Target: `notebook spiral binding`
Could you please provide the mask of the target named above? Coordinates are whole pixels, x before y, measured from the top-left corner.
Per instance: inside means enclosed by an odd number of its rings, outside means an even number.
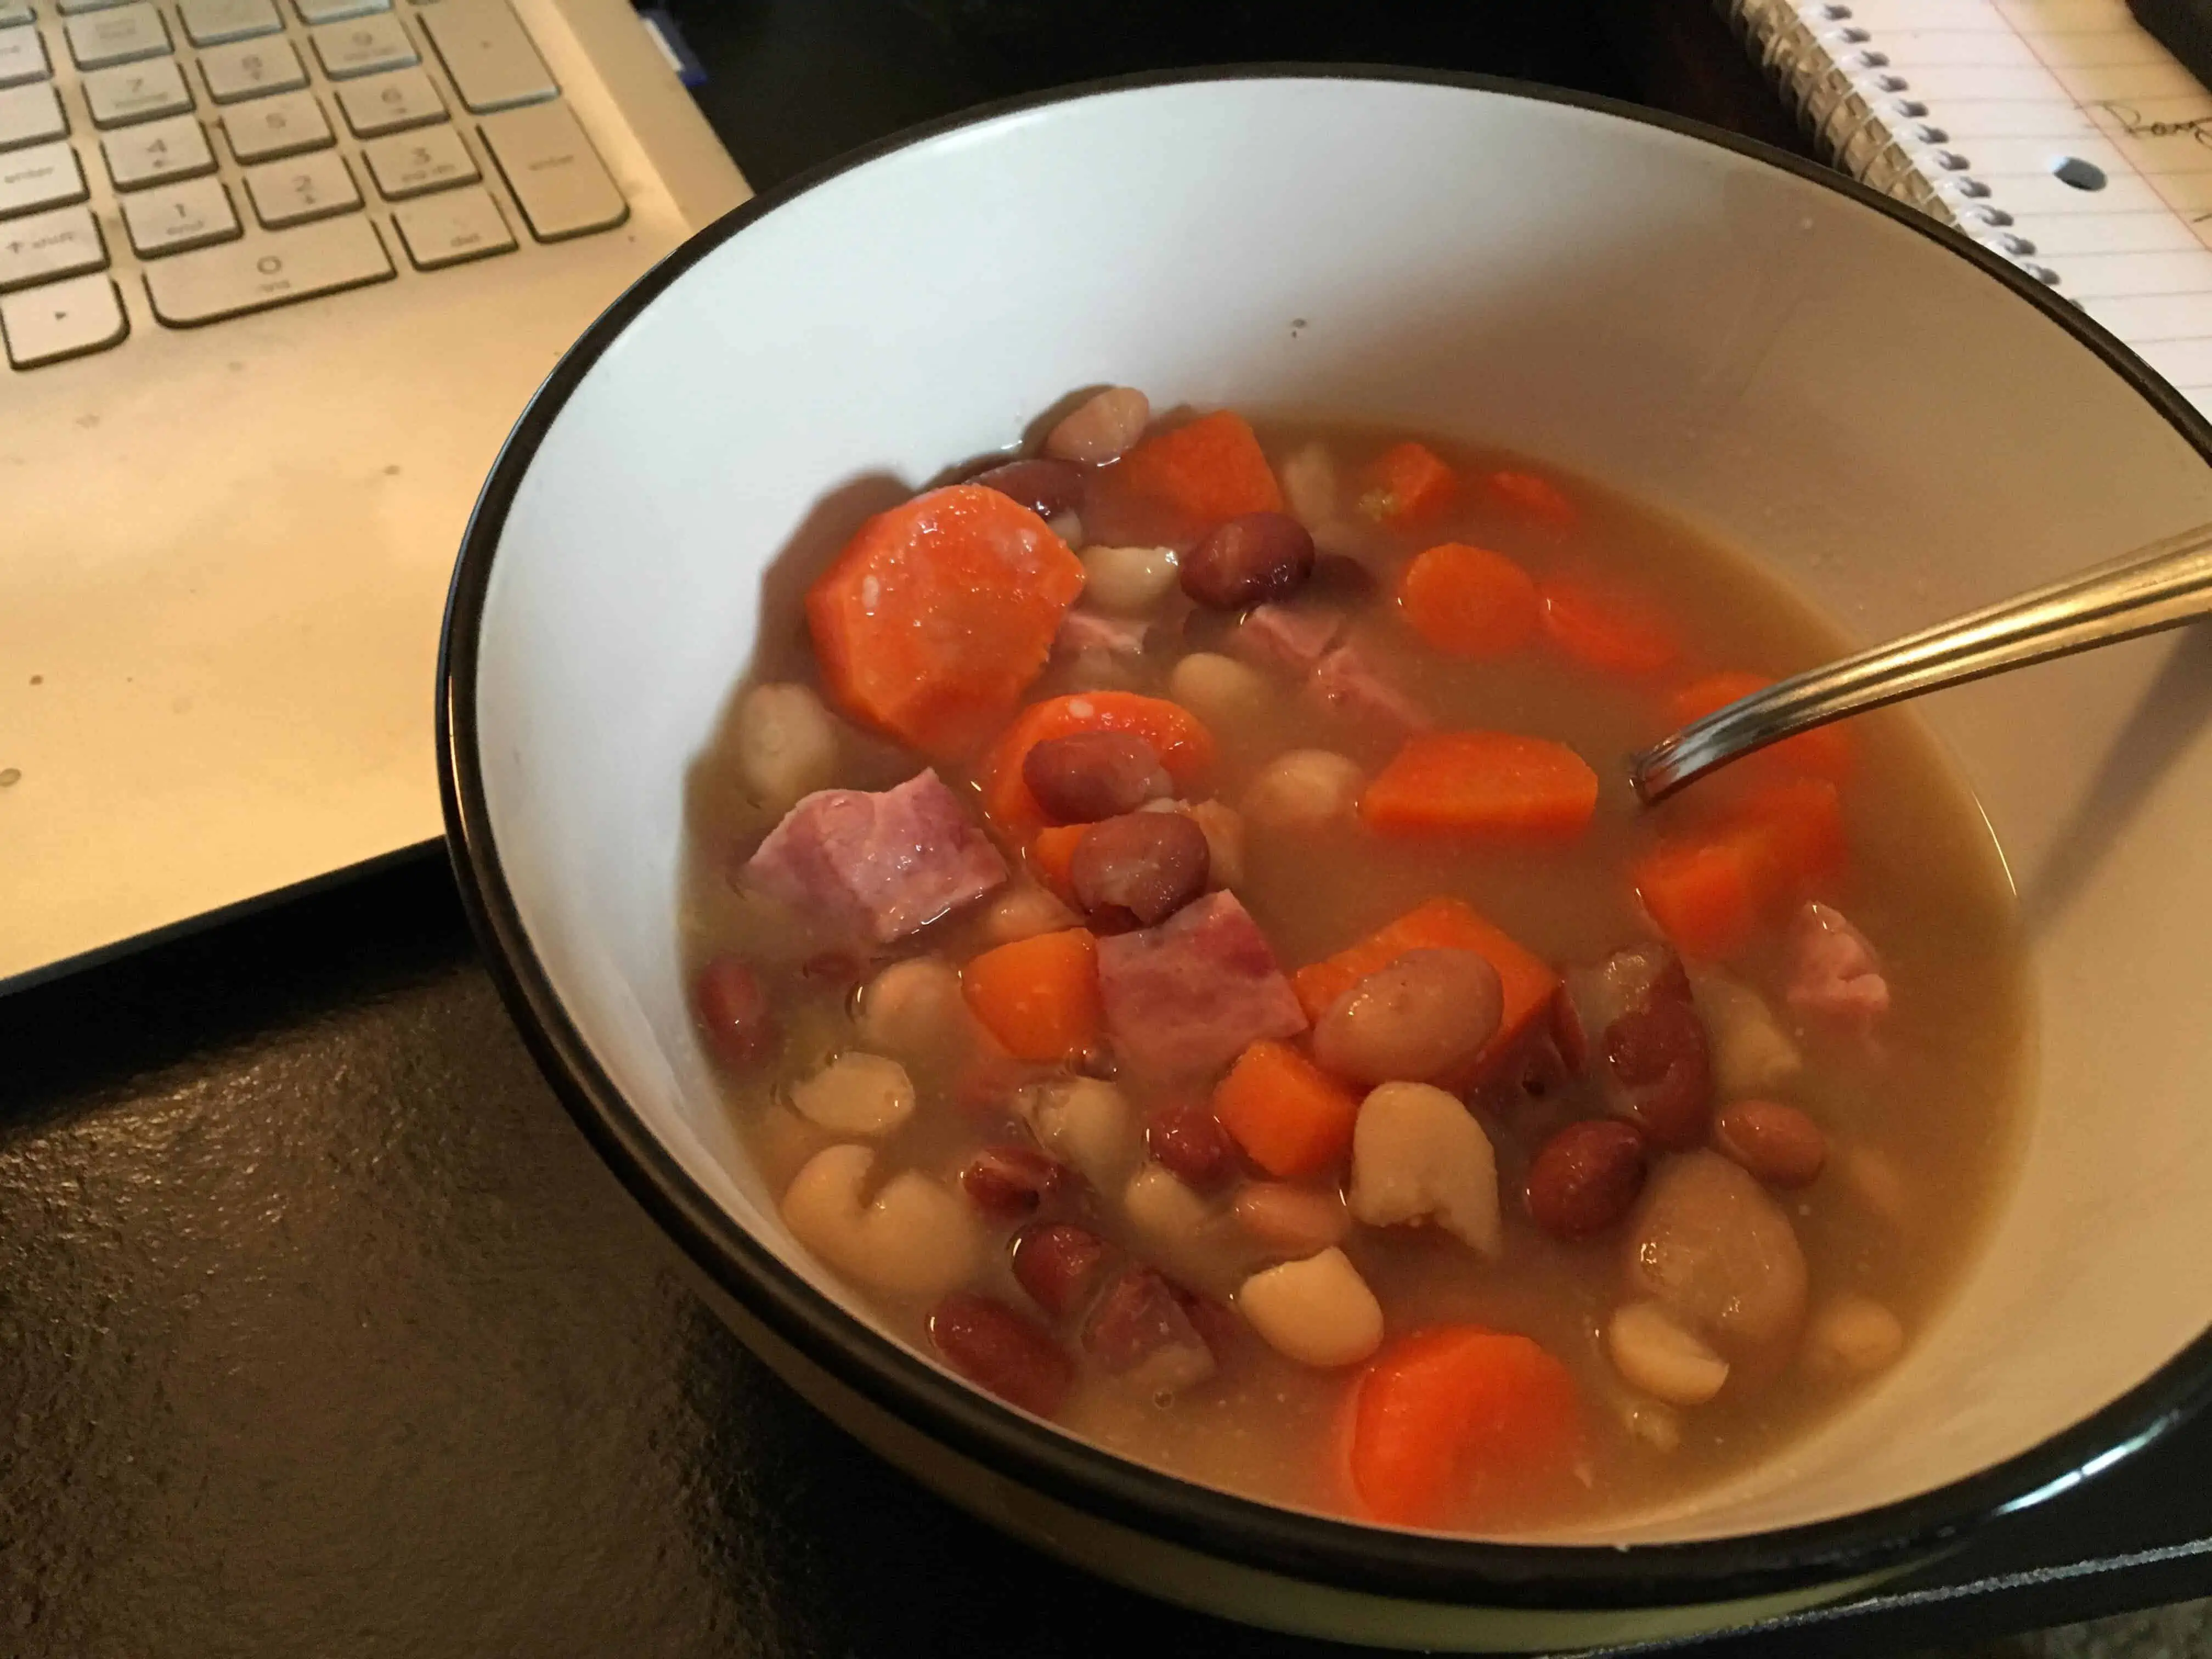
[[[1831,162],[1874,188],[1962,230],[2047,284],[2057,284],[2058,274],[2026,257],[2033,247],[2009,229],[2013,216],[1992,200],[1990,186],[1972,176],[1966,158],[1948,147],[1947,137],[1866,28],[1853,22],[1851,7],[1837,0],[1715,0],[1718,7]]]

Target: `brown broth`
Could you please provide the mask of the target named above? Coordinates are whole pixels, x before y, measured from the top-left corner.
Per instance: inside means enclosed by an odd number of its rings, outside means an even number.
[[[1555,966],[1591,961],[1650,935],[1623,873],[1632,856],[1699,811],[1696,790],[1652,813],[1635,808],[1620,758],[1665,730],[1664,688],[1721,668],[1781,676],[1840,653],[1836,632],[1751,562],[1600,485],[1504,452],[1425,439],[1467,481],[1505,467],[1557,478],[1582,511],[1569,533],[1530,522],[1477,488],[1415,536],[1381,531],[1347,510],[1317,538],[1389,575],[1423,546],[1455,539],[1505,552],[1534,574],[1583,569],[1638,589],[1685,641],[1686,665],[1648,684],[1595,675],[1538,644],[1498,661],[1449,659],[1422,645],[1380,596],[1363,613],[1353,638],[1444,726],[1530,732],[1569,743],[1600,771],[1602,793],[1591,830],[1566,848],[1385,842],[1354,827],[1320,836],[1249,834],[1240,894],[1287,970],[1341,949],[1425,898],[1457,895]],[[1779,1200],[1795,1224],[1810,1268],[1813,1303],[1849,1289],[1893,1310],[1911,1338],[1934,1320],[1976,1247],[2011,1169],[2030,1032],[2009,883],[1979,812],[1922,727],[1894,713],[1855,722],[1856,769],[1844,793],[1852,861],[1837,902],[1880,949],[1893,995],[1879,1062],[1804,1025],[1779,1004],[1776,945],[1738,964],[1803,1046],[1807,1066],[1784,1096],[1821,1122],[1833,1150],[1819,1181]],[[1382,1303],[1392,1335],[1434,1321],[1468,1321],[1533,1335],[1573,1370],[1590,1431],[1583,1487],[1545,1521],[1581,1522],[1674,1501],[1770,1455],[1879,1382],[1817,1379],[1801,1364],[1731,1385],[1707,1406],[1642,1416],[1679,1429],[1679,1443],[1663,1449],[1629,1427],[1630,1390],[1613,1373],[1598,1333],[1621,1296],[1619,1235],[1571,1245],[1539,1233],[1518,1201],[1534,1138],[1492,1121],[1509,1238],[1504,1261],[1488,1267],[1455,1241],[1357,1229],[1345,1248]],[[727,1082],[726,1096],[774,1191],[829,1137],[776,1103],[777,1088],[853,1042],[849,978],[809,976],[799,965],[831,945],[728,879],[773,820],[746,797],[724,743],[694,766],[682,937],[688,967],[732,951],[755,963],[786,1021],[781,1064]],[[1279,1357],[1249,1334],[1216,1378],[1162,1405],[1086,1374],[1060,1420],[1132,1458],[1259,1498],[1333,1511],[1345,1507],[1328,1452],[1347,1374],[1312,1371]],[[1373,772],[1393,743],[1314,712],[1285,684],[1276,706],[1243,730],[1222,730],[1214,794],[1235,804],[1260,764],[1286,748],[1331,746]],[[916,1068],[922,1109],[884,1146],[881,1166],[954,1173],[1006,1115],[977,1116],[950,1103],[951,1077]],[[1347,481],[1396,434],[1287,420],[1258,428],[1274,464],[1319,444]],[[891,744],[848,732],[837,783],[882,788],[919,766]],[[754,679],[817,681],[794,616],[769,617]],[[879,955],[938,953],[957,963],[984,946],[976,906]],[[1151,651],[1120,683],[1162,696],[1175,653]],[[890,1327],[926,1350],[925,1308],[878,1301]],[[1027,1310],[1000,1252],[976,1286]],[[1241,1272],[1273,1258],[1249,1250],[1198,1288],[1225,1299]],[[1096,1202],[1067,1212],[1117,1239],[1127,1232]],[[1057,659],[1032,696],[1084,688]],[[1517,1517],[1492,1512],[1468,1522],[1510,1530]]]

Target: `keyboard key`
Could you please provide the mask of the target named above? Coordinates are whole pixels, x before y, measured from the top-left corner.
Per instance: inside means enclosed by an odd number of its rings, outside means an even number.
[[[118,192],[214,172],[216,163],[204,132],[195,117],[185,115],[129,127],[105,136],[100,143],[109,173]]]
[[[131,0],[58,0],[58,9],[64,15],[78,15],[128,3]]]
[[[143,258],[151,258],[239,237],[242,230],[226,186],[219,179],[205,178],[137,192],[122,198],[123,215],[133,250]]]
[[[417,15],[466,107],[472,112],[482,113],[553,99],[559,88],[506,0],[441,0],[441,3],[423,9]]]
[[[480,172],[457,131],[447,126],[430,131],[386,138],[365,145],[362,152],[379,190],[386,199],[400,200],[459,185],[477,182]]]
[[[13,151],[0,156],[0,219],[11,218],[45,209],[85,201],[88,192],[75,153],[67,143],[52,143]]]
[[[32,23],[35,16],[35,8],[26,0],[0,0],[0,28]]]
[[[418,64],[421,58],[398,18],[385,15],[319,27],[310,30],[310,39],[325,72],[334,81]]]
[[[72,58],[80,69],[90,70],[169,54],[172,49],[166,27],[155,6],[140,0],[134,3],[68,20],[64,27]]]
[[[252,163],[327,147],[334,143],[333,133],[321,108],[311,93],[299,92],[265,99],[225,111],[221,118],[233,154],[240,163]]]
[[[342,83],[337,89],[337,98],[347,122],[355,136],[364,138],[447,120],[447,111],[426,71],[415,67]]]
[[[257,216],[264,227],[272,229],[352,211],[362,205],[362,198],[343,158],[334,152],[315,154],[248,169],[243,177]]]
[[[396,210],[392,217],[409,256],[418,269],[432,270],[514,250],[518,245],[492,197],[480,187],[448,191]]]
[[[272,0],[179,0],[179,15],[185,32],[193,45],[205,47],[279,32],[283,25]]]
[[[105,269],[109,262],[105,246],[91,211],[83,206],[74,206],[13,221],[0,228],[0,292],[8,292],[58,277]]]
[[[302,23],[314,25],[391,9],[390,0],[292,0]]]
[[[227,46],[204,52],[199,65],[211,97],[218,103],[231,103],[304,88],[308,77],[295,51],[289,41],[279,40]]]
[[[514,110],[485,118],[480,128],[487,146],[538,240],[550,241],[607,228],[623,222],[629,208],[567,105],[550,104]]]
[[[0,298],[0,331],[4,331],[9,360],[17,368],[28,368],[104,349],[118,343],[128,334],[128,322],[112,280],[103,274],[78,276]]]
[[[0,31],[0,88],[49,78],[51,72],[40,32],[34,27],[13,27]]]
[[[52,83],[35,83],[0,90],[0,151],[64,136],[69,129],[58,94]]]
[[[82,86],[95,126],[106,129],[174,114],[192,108],[193,100],[178,64],[171,58],[91,72],[82,76]]]
[[[370,219],[365,216],[338,219],[274,234],[262,235],[161,260],[145,270],[144,280],[156,319],[171,326],[189,326],[389,279],[395,271]]]

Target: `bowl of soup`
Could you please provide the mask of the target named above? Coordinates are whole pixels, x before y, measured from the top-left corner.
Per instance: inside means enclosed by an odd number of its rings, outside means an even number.
[[[1396,1645],[1522,1650],[1692,1632],[1850,1595],[2112,1463],[2197,1405],[2212,1285],[2193,1220],[2212,1176],[2202,951],[2212,661],[2194,635],[2132,643],[1791,739],[1648,810],[1627,789],[1628,752],[1766,682],[2195,523],[2212,513],[2211,434],[2184,401],[2066,303],[1965,240],[1818,168],[1644,112],[1495,82],[1362,70],[1173,77],[1060,94],[908,136],[752,203],[686,246],[598,322],[532,403],[487,486],[458,567],[443,653],[440,737],[456,868],[501,990],[560,1094],[744,1340],[858,1438],[977,1515],[1089,1569],[1191,1606],[1289,1631]]]

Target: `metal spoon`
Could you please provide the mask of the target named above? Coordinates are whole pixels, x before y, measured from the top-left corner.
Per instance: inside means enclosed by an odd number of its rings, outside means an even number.
[[[1653,805],[1699,778],[1748,753],[1813,727],[1857,713],[2020,666],[2176,626],[2212,612],[2212,525],[2209,523],[2041,588],[1784,680],[1717,710],[1629,757],[1631,782],[1643,804]]]

